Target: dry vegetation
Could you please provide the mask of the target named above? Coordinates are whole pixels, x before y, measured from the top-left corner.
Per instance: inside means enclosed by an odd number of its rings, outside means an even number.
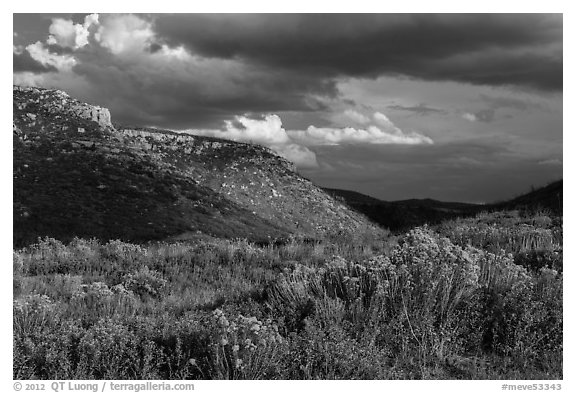
[[[313,241],[293,237],[282,243],[257,245],[244,240],[214,240],[199,242],[132,244],[122,242],[75,239],[67,244],[48,238],[14,252],[14,353],[13,375],[15,379],[454,379],[562,379],[562,221],[542,213],[525,217],[515,213],[493,213],[451,221],[435,227],[418,227],[399,237],[341,232]]]

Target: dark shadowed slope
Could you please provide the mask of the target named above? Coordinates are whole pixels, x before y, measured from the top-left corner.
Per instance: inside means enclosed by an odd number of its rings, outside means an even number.
[[[285,236],[293,232],[315,234],[343,227],[371,226],[364,217],[352,211],[294,172],[292,165],[266,148],[210,138],[190,136],[155,130],[117,129],[111,124],[109,110],[79,102],[60,91],[15,86],[13,92],[13,186],[14,245],[20,246],[36,241],[37,237],[49,236],[64,240],[77,236],[138,241],[193,237],[201,234],[220,237],[239,237],[260,240]]]
[[[325,188],[325,191],[344,202],[352,208],[360,212],[379,225],[394,231],[403,231],[413,227],[425,224],[436,224],[448,219],[474,215],[482,211],[511,210],[526,210],[531,211],[548,210],[551,214],[562,214],[562,179],[508,201],[482,205],[471,204],[456,202],[447,202],[430,199],[413,199],[397,201],[383,201],[354,191]]]
[[[435,224],[447,219],[470,215],[479,211],[480,206],[476,205],[459,203],[442,202],[429,199],[419,200],[409,200],[389,202],[376,199],[359,193],[351,192],[346,190],[330,189],[325,190],[336,197],[338,197],[353,209],[363,214],[371,220],[383,227],[391,230],[397,232],[405,231],[413,227],[425,224]]]
[[[552,213],[552,214],[561,215],[563,211],[563,180],[558,180],[540,188],[535,189],[528,193],[517,197],[508,201],[491,204],[492,209],[502,209],[507,210],[514,209],[535,211],[542,210],[546,210]]]

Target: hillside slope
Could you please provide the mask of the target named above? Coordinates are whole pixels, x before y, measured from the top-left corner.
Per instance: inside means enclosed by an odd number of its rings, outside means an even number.
[[[114,127],[107,109],[79,102],[61,91],[14,86],[13,93],[13,194],[14,246],[21,246],[36,241],[37,237],[49,236],[66,241],[75,236],[137,241],[195,237],[201,234],[227,238],[244,237],[257,241],[284,236],[294,232],[311,235],[340,228],[357,228],[371,225],[364,217],[352,211],[294,172],[292,165],[266,148],[210,138],[185,135],[164,131]]]

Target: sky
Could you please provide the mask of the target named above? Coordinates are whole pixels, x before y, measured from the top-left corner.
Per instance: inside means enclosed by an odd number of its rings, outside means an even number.
[[[127,125],[156,127],[265,145],[296,163],[299,173],[322,186],[354,190],[385,200],[420,198],[483,203],[510,198],[562,177],[563,18],[558,14],[13,14],[13,83],[61,89],[78,99],[109,108],[114,122]]]

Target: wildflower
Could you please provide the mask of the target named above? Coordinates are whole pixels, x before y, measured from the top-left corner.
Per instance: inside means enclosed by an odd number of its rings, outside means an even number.
[[[238,352],[240,348],[239,345],[236,344],[232,346],[233,353],[234,352]]]
[[[241,359],[236,359],[236,368],[240,368],[243,362]]]
[[[190,359],[189,360],[189,364],[195,366],[197,365],[196,360],[197,359],[192,358]]]
[[[226,338],[222,338],[220,341],[220,343],[223,347],[224,346],[228,344],[228,340]]]

